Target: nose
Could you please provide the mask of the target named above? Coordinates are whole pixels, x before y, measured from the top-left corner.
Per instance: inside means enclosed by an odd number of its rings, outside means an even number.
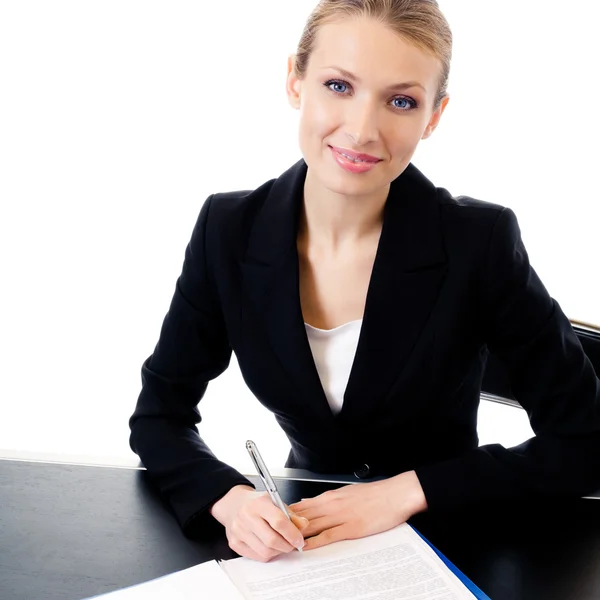
[[[379,137],[378,116],[376,108],[372,102],[366,101],[360,102],[355,100],[348,108],[345,121],[347,134],[354,142],[358,146],[364,146],[370,142],[377,141]]]

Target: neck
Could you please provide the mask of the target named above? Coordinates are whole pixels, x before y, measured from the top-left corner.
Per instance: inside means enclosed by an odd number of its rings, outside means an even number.
[[[349,196],[336,193],[321,186],[317,189],[309,170],[305,179],[303,207],[300,218],[298,239],[329,252],[336,252],[344,248],[380,235],[383,218],[383,212],[389,191],[389,185],[383,189],[377,190],[371,195]]]

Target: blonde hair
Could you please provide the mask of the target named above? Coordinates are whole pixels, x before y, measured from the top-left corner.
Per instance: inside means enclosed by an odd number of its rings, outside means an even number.
[[[452,35],[449,25],[441,11],[436,0],[321,0],[308,18],[301,36],[295,57],[294,70],[299,80],[305,76],[309,59],[314,47],[316,35],[321,26],[345,18],[367,17],[375,19],[388,27],[394,32],[421,49],[433,55],[440,61],[441,71],[437,94],[434,103],[434,109],[438,107],[442,99],[446,97],[452,50]]]

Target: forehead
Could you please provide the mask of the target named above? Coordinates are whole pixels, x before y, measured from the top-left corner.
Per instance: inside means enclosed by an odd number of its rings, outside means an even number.
[[[326,67],[334,65],[352,72],[366,84],[385,86],[403,81],[418,81],[431,93],[435,93],[441,70],[441,63],[434,55],[419,48],[384,25],[372,19],[366,18],[351,18],[328,23],[322,26],[316,34],[313,50],[309,62],[309,69],[322,70]]]

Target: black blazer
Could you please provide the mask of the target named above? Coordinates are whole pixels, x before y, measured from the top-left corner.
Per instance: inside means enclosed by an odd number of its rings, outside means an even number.
[[[391,185],[384,212],[383,226],[368,291],[359,341],[340,414],[333,416],[319,380],[305,332],[299,297],[296,235],[307,165],[302,159],[281,175],[254,190],[212,194],[203,205],[185,253],[185,260],[155,350],[142,365],[142,389],[130,422],[130,442],[186,533],[215,522],[206,509],[234,485],[251,483],[234,469],[216,459],[198,434],[198,403],[211,380],[227,369],[233,349],[247,386],[264,406],[271,410],[292,444],[286,466],[326,473],[352,473],[368,464],[370,476],[389,476],[415,468],[431,511],[494,499],[524,497],[532,494],[583,495],[600,486],[600,383],[569,322],[529,264],[515,215],[510,209],[466,197],[454,197],[445,189],[437,188],[411,164]],[[496,444],[478,447],[476,423],[481,381],[488,347],[506,366],[515,396],[528,413],[536,437],[510,450]]]

